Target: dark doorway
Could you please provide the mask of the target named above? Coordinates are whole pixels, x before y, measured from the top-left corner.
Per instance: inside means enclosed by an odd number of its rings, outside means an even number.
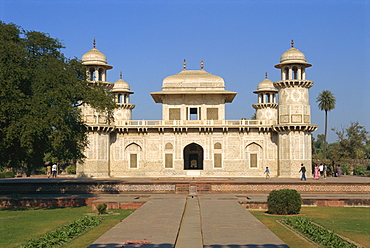
[[[195,143],[191,143],[184,148],[184,170],[203,170],[203,148],[199,145]]]

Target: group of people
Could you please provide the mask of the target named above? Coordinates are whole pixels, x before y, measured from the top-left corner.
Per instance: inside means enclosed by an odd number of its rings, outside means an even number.
[[[327,173],[327,167],[325,163],[321,163],[318,167],[318,165],[315,166],[314,171],[314,177],[313,179],[317,180],[321,177],[320,176],[324,178],[325,179],[326,179]]]
[[[49,179],[51,177],[56,178],[57,174],[57,165],[54,163],[52,166],[48,165],[47,168],[47,175]]]
[[[321,165],[317,165],[314,167],[314,171],[313,175],[314,177],[313,179],[317,180],[321,177],[323,177],[325,180],[327,176],[327,165],[324,163],[319,164]],[[301,180],[306,180],[306,174],[305,176],[306,170],[305,165],[301,164],[301,168],[299,172],[301,172],[302,173]],[[338,177],[342,176],[342,168],[338,165],[335,176],[339,176]]]

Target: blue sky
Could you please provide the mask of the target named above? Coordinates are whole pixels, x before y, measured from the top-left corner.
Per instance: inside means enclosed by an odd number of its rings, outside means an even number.
[[[331,90],[337,99],[337,107],[329,113],[329,128],[339,128],[349,126],[351,122],[357,121],[370,132],[370,2],[365,0],[332,1],[254,0],[215,0],[211,1],[145,0],[65,1],[51,0],[0,0],[0,20],[6,23],[12,22],[27,30],[41,31],[61,40],[66,47],[64,51],[66,57],[80,57],[92,48],[94,36],[97,41],[97,48],[107,56],[108,62],[114,68],[108,72],[108,81],[113,82],[118,81],[121,70],[123,74],[123,79],[129,83],[134,94],[130,101],[137,106],[133,111],[133,119],[145,119],[152,120],[161,119],[161,105],[154,103],[149,93],[161,90],[162,80],[166,77],[182,71],[183,58],[187,59],[187,69],[199,69],[199,60],[204,60],[205,70],[224,78],[227,90],[239,92],[232,104],[227,104],[226,119],[250,118],[255,113],[251,105],[257,102],[257,97],[253,92],[268,72],[269,78],[273,81],[280,80],[279,70],[273,67],[279,63],[280,56],[290,47],[290,41],[294,39],[296,48],[305,53],[307,62],[314,64],[307,71],[307,79],[316,82],[310,91],[312,122],[320,127],[313,135],[323,133],[324,113],[317,108],[316,98],[322,90]],[[330,130],[329,141],[334,142],[337,136]]]

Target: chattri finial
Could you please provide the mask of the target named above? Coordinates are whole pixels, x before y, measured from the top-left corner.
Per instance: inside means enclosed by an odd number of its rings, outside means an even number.
[[[122,79],[122,70],[120,73],[120,79]]]
[[[93,48],[96,48],[96,40],[94,36],[93,44]]]
[[[294,47],[294,40],[291,40],[291,47]]]
[[[184,72],[186,69],[186,59],[184,59],[183,68]]]
[[[204,70],[204,62],[202,59],[200,62],[200,70]]]
[[[265,77],[267,80],[268,76],[268,73],[266,71],[265,73]]]

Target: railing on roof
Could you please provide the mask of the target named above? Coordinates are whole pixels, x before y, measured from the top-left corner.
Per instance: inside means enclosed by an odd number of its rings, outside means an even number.
[[[257,126],[276,125],[278,121],[274,120],[125,120],[121,121],[116,121],[114,124],[117,126],[184,126],[188,127],[195,126],[253,126]]]

